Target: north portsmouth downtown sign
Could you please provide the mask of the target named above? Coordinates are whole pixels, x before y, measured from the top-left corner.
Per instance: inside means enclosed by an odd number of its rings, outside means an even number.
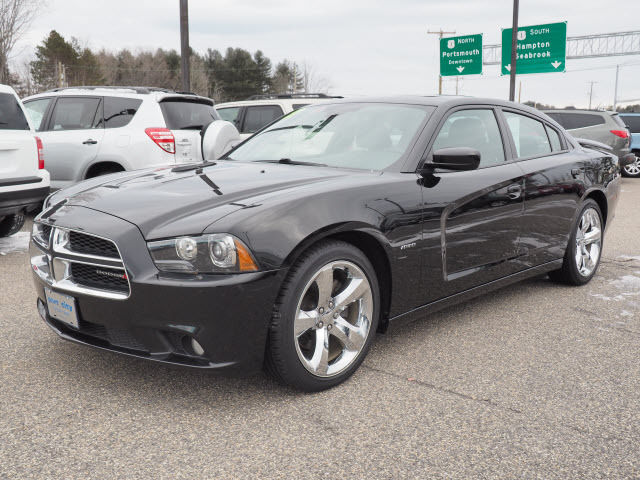
[[[477,74],[482,74],[482,34],[442,38],[440,41],[440,76],[453,76]]]
[[[522,27],[518,27],[516,50],[517,54],[516,67],[516,74],[525,74],[555,72],[564,72],[566,61],[566,40],[567,22],[554,23]],[[502,48],[501,75],[509,75],[511,71],[511,54],[512,28],[502,29]]]

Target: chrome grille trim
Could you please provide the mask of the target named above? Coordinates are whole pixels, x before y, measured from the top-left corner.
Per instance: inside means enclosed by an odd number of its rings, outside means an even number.
[[[117,244],[113,240],[83,231],[61,227],[49,226],[52,227],[49,243],[45,246],[33,236],[32,241],[35,248],[31,256],[31,262],[32,270],[49,286],[71,293],[75,293],[116,300],[124,300],[130,297],[131,289],[129,277]],[[81,264],[95,267],[121,271],[126,275],[127,292],[99,288],[78,283],[71,275],[71,264]],[[118,258],[106,257],[77,252],[70,249],[69,235],[72,231],[78,234],[94,237],[112,243],[118,252]]]

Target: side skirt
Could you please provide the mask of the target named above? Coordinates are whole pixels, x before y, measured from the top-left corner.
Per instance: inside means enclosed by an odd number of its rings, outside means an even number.
[[[559,259],[534,267],[528,269],[458,293],[419,307],[389,319],[389,324],[395,326],[400,325],[424,318],[424,316],[482,295],[520,281],[558,269],[562,266],[563,259]]]

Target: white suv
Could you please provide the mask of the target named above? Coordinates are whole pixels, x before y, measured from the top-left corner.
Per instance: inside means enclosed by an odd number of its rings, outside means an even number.
[[[23,102],[36,130],[43,141],[47,167],[51,174],[52,189],[62,188],[82,180],[113,172],[143,168],[151,166],[202,161],[200,131],[213,121],[219,119],[211,99],[195,95],[148,87],[72,87],[57,89],[25,98]]]
[[[308,105],[322,102],[333,99],[344,98],[340,96],[331,96],[324,94],[317,94],[307,93],[303,94],[254,95],[243,101],[229,102],[216,104],[215,108],[221,118],[234,124],[240,133],[240,137],[244,140],[276,119],[293,111]]]
[[[50,183],[49,173],[44,169],[44,161],[42,149],[42,142],[36,137],[18,97],[11,87],[4,85],[0,85],[0,237],[8,236],[20,230],[24,223],[24,214],[39,207],[42,202],[49,193]]]

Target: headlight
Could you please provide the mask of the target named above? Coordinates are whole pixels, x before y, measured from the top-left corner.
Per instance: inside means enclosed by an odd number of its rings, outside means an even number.
[[[160,271],[190,273],[228,273],[257,271],[258,267],[252,255],[243,242],[229,234],[211,234],[195,237],[187,236],[166,240],[148,242],[148,247],[155,264]]]

